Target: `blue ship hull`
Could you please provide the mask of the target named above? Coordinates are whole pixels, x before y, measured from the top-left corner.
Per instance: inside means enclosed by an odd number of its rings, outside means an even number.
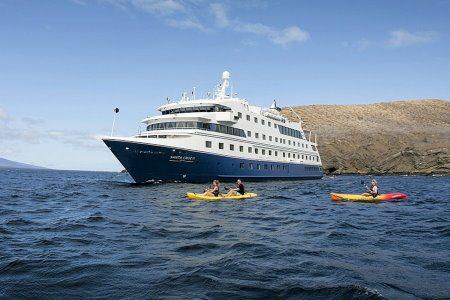
[[[104,142],[132,177],[136,183],[142,183],[155,181],[172,182],[185,182],[198,183],[209,182],[215,179],[223,181],[233,181],[239,178],[247,181],[268,180],[319,179],[324,175],[321,169],[313,165],[261,161],[244,159],[169,147],[106,139]]]

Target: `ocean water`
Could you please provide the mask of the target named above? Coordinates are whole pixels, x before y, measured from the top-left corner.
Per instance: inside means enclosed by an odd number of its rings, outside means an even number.
[[[205,186],[189,184],[131,185],[126,174],[93,172],[1,170],[0,178],[0,298],[7,298],[223,298],[310,298],[315,299],[450,298],[450,177],[378,177],[382,192],[396,191],[408,193],[408,201],[377,203],[332,203],[329,198],[329,192],[363,192],[361,181],[369,183],[370,177],[346,176],[310,181],[247,183],[246,188],[258,193],[259,197],[244,201],[194,202],[184,198],[185,191],[201,191]]]

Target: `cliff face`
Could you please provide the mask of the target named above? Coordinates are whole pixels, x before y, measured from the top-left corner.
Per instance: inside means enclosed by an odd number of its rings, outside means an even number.
[[[441,100],[416,100],[362,105],[315,105],[295,107],[294,110],[302,117],[304,129],[317,133],[319,148],[322,159],[324,170],[329,173],[342,174],[355,174],[450,174],[450,102]],[[296,119],[290,110],[284,108],[283,113],[294,121]]]

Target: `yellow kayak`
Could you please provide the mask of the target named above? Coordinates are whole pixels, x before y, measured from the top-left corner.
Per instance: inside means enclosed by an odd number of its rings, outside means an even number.
[[[384,201],[403,200],[407,199],[407,195],[406,195],[402,193],[398,193],[382,194],[375,197],[373,197],[369,195],[347,194],[343,194],[331,193],[331,199],[334,201],[363,201],[361,202],[368,201],[368,202],[375,201]]]
[[[226,197],[223,195],[219,195],[218,197],[204,196],[203,194],[199,194],[188,192],[186,195],[187,198],[193,200],[215,201],[222,200],[241,200],[253,198],[257,196],[257,194],[255,193],[246,193],[243,195],[232,196]]]

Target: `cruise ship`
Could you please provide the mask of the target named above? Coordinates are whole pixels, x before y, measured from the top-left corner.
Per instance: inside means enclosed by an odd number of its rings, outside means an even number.
[[[261,180],[318,179],[323,176],[322,166],[317,143],[317,135],[313,138],[311,132],[303,131],[301,119],[298,115],[298,122],[292,122],[282,115],[276,101],[267,109],[251,105],[245,100],[230,92],[230,73],[226,71],[222,75],[222,81],[215,90],[203,99],[196,99],[194,94],[190,99],[185,92],[178,102],[168,103],[158,108],[160,115],[147,117],[142,121],[146,126],[145,130],[132,137],[104,137],[103,141],[128,172],[136,183],[157,182],[206,182],[216,179],[227,181],[239,179],[250,181]]]

